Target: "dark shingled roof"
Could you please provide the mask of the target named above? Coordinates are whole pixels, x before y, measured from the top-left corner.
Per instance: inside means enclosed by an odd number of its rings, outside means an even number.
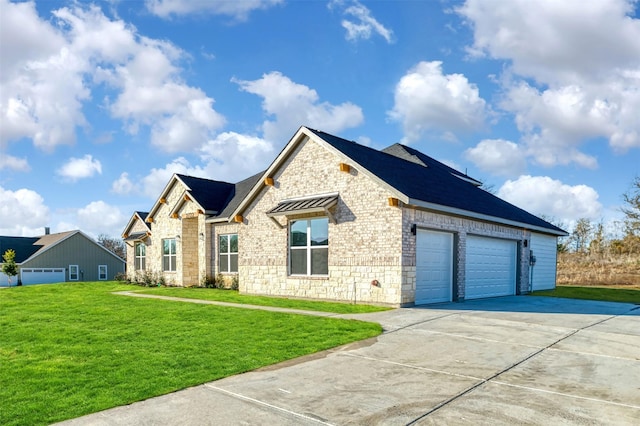
[[[34,245],[41,237],[22,237],[0,236],[0,263],[4,262],[1,257],[7,250],[12,249],[16,252],[15,263],[21,263],[38,251],[42,247],[39,245]]]
[[[16,251],[15,263],[22,263],[41,250],[43,250],[52,245],[57,243],[69,235],[79,231],[67,231],[65,232],[50,234],[46,234],[39,237],[20,237],[0,236],[0,257],[8,249],[12,249]],[[0,264],[2,261],[0,258]]]
[[[149,213],[147,212],[137,211],[134,213],[141,217],[139,218],[144,222],[145,222],[147,217]]]
[[[229,217],[259,180],[264,173],[264,171],[259,173],[241,181],[235,184],[228,201],[223,211],[216,215],[218,217]]]
[[[194,198],[205,210],[220,213],[228,203],[232,196],[235,185],[230,183],[177,174],[180,180],[189,187],[190,193]]]
[[[461,178],[466,179],[477,185],[481,185],[483,183],[469,176],[436,160],[431,157],[426,155],[419,151],[407,146],[397,143],[381,151],[409,161],[428,167],[433,167],[452,174]]]
[[[414,161],[411,161],[377,150],[316,130],[308,129],[316,135],[398,191],[412,199],[447,207],[517,222],[564,233],[563,230],[511,204],[476,186],[451,174],[451,168],[411,148],[402,146],[409,154],[414,155],[427,165],[426,167]]]

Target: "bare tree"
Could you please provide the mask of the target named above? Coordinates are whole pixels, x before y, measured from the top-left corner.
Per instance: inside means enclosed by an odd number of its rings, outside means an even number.
[[[632,235],[640,237],[640,176],[636,176],[633,180],[630,189],[622,195],[625,206],[620,209],[625,215],[625,227],[626,233]]]
[[[108,250],[112,252],[124,260],[126,257],[126,252],[124,240],[120,239],[111,237],[105,234],[100,234],[98,237],[98,242],[102,245]]]
[[[588,242],[589,242],[593,227],[589,219],[585,218],[580,218],[577,222],[571,234],[571,239],[575,245],[575,251],[581,253],[585,252],[588,247]]]

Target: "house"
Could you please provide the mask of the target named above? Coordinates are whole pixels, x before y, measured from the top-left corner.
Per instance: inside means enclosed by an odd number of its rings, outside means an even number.
[[[333,300],[403,306],[517,294],[556,287],[556,237],[567,235],[565,231],[481,189],[480,182],[443,164],[412,148],[399,144],[380,151],[317,130],[301,127],[265,171],[244,181],[234,184],[180,175],[173,176],[147,215],[136,213],[125,229],[124,238],[146,246],[145,259],[135,258],[132,244],[127,247],[129,271],[136,267],[162,271],[168,282],[177,285],[197,285],[204,277],[218,274],[238,278],[240,293]]]
[[[19,275],[12,280],[12,285],[16,285],[18,280],[24,285],[73,281],[88,281],[113,280],[118,273],[125,273],[125,261],[79,230],[50,234],[49,228],[45,228],[45,234],[39,237],[14,237],[0,236],[0,253],[4,254],[8,249],[13,249],[16,253],[15,260],[19,267]],[[8,277],[0,272],[0,286],[8,286]]]

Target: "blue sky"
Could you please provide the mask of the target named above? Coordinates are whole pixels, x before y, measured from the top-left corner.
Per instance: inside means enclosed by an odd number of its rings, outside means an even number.
[[[81,2],[62,1],[0,2],[0,235],[40,236],[47,225],[55,232],[79,228],[89,234],[119,236],[134,210],[149,210],[173,172],[235,182],[266,168],[301,124],[381,149],[400,141],[487,183],[497,195],[538,215],[549,217],[570,227],[580,218],[606,222],[613,233],[624,193],[640,170],[640,7],[636,1],[471,0],[463,1],[307,1],[265,0],[215,1],[169,0]]]

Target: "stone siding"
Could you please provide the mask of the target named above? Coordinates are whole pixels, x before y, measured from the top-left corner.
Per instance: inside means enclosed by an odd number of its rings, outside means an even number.
[[[326,147],[311,140],[307,140],[300,143],[274,175],[274,186],[264,186],[257,197],[244,211],[244,223],[238,228],[239,240],[239,279],[240,291],[245,293],[355,302],[399,305],[401,298],[402,263],[401,259],[402,241],[401,235],[402,209],[388,205],[387,199],[393,194],[352,165],[349,172],[340,171],[339,164],[345,160]],[[331,209],[336,223],[329,222],[329,240],[328,277],[312,277],[290,276],[288,272],[288,219],[283,216],[275,218],[284,228],[277,226],[265,213],[283,200],[300,197],[339,192],[338,204]],[[289,220],[308,218],[315,215],[291,216]]]
[[[131,274],[135,273],[135,246],[136,242],[129,242],[125,244],[126,252],[126,268],[127,274]],[[136,219],[130,230],[130,234],[145,232],[149,232],[147,226],[138,219]],[[148,246],[151,244],[152,240],[148,238],[143,241]],[[148,254],[149,247],[147,247],[147,252]]]
[[[168,285],[183,286],[195,286],[200,284],[205,276],[212,274],[211,261],[210,225],[205,224],[205,215],[198,211],[198,205],[191,201],[186,201],[179,210],[177,218],[170,217],[170,213],[182,200],[185,188],[177,180],[166,196],[166,202],[160,205],[153,218],[151,238],[147,240],[146,263],[146,269],[151,272],[162,273]],[[176,241],[176,271],[163,271],[162,244],[163,239],[176,238],[177,234],[181,236]]]

